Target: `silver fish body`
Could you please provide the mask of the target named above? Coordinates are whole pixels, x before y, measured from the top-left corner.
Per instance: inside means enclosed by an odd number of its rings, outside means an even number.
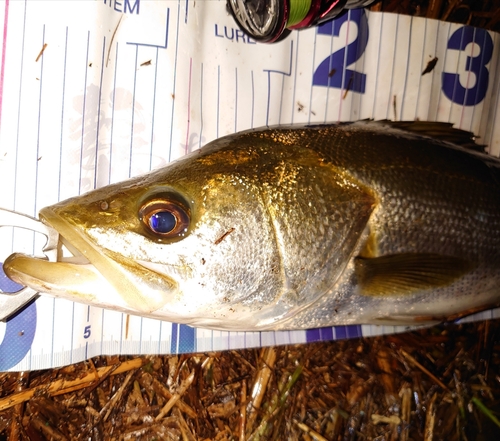
[[[500,161],[460,146],[473,143],[469,134],[440,123],[395,123],[362,121],[354,123],[261,129],[239,133],[215,140],[199,151],[144,176],[114,184],[40,210],[40,218],[60,233],[62,241],[76,257],[51,263],[16,253],[3,264],[8,277],[42,292],[121,311],[204,327],[233,330],[297,329],[344,324],[407,324],[436,322],[500,304]]]

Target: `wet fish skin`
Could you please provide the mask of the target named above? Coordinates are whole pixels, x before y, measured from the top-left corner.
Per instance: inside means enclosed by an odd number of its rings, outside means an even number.
[[[83,264],[42,262],[26,256],[14,255],[3,265],[12,279],[48,293],[110,308],[210,328],[240,330],[293,329],[356,323],[380,323],[407,324],[437,321],[472,310],[487,308],[500,302],[500,183],[499,160],[460,147],[474,145],[469,134],[440,123],[395,123],[362,121],[354,123],[262,129],[239,133],[215,140],[203,149],[150,174],[90,192],[43,209],[39,217],[58,230],[66,243],[91,261],[84,268]],[[150,232],[138,214],[146,203],[156,199],[169,201],[188,214],[190,221],[186,231],[175,237],[160,237]],[[81,282],[73,275],[81,269]]]

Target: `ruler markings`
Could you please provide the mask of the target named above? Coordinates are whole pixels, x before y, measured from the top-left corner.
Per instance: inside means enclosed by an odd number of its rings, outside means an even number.
[[[364,119],[363,112],[364,106],[363,104],[367,97],[366,91],[365,89],[365,93],[359,93],[354,95],[357,97],[358,101],[357,107],[353,106],[352,105],[351,110],[350,119]],[[369,35],[368,36],[365,47],[363,50],[361,65],[361,72],[365,73],[366,79],[365,84],[367,85],[369,82],[370,73],[368,71],[371,69],[367,65],[367,59],[366,48],[370,40]],[[367,24],[365,30],[369,34],[369,23],[370,11],[366,10],[365,9],[366,21]],[[360,62],[358,58],[357,63]]]
[[[49,355],[51,359],[51,365],[54,365],[55,361],[54,359],[57,352],[55,344],[55,333],[54,333],[56,318],[56,300],[54,297],[51,301],[52,319],[50,325],[51,333],[50,331],[51,338],[50,353]],[[36,303],[40,304],[39,302]]]
[[[411,48],[411,35],[413,22],[413,18],[411,16],[410,21],[406,51],[406,60],[405,67],[406,65],[405,74],[403,80],[403,91],[401,99],[401,103],[399,111],[399,120],[403,119],[404,108],[406,101],[407,91],[408,85],[409,79],[408,81],[408,76],[410,72]],[[398,19],[399,22],[399,16]]]
[[[279,105],[278,120],[278,124],[281,124],[281,119],[282,113],[284,92],[285,82],[285,76],[282,76],[281,81],[281,86],[280,97],[281,97]]]
[[[61,101],[60,124],[61,128],[60,132],[59,155],[58,185],[57,196],[57,201],[60,201],[61,197],[61,188],[62,168],[63,168],[62,164],[64,139],[65,119],[65,107],[66,85],[67,63],[68,37],[69,30],[67,25],[66,27],[65,32],[63,68],[62,95]]]
[[[86,109],[87,103],[87,82],[88,70],[87,70],[89,55],[90,31],[88,31],[87,36],[87,45],[85,63],[84,71],[85,71],[84,77],[83,92],[82,114],[81,131],[80,156],[79,178],[78,179],[79,183],[78,190],[78,194],[81,194],[82,190],[81,183],[82,185],[83,156],[85,148],[84,144],[85,136]]]
[[[129,160],[129,167],[128,176],[131,177],[132,175],[133,150],[134,134],[134,128],[136,108],[136,89],[137,81],[138,59],[138,44],[135,47],[135,61],[133,65],[133,71],[134,71],[133,75],[132,98],[131,112],[130,135]]]
[[[380,74],[380,57],[376,57],[376,69],[374,69],[375,73],[374,77],[375,79],[374,86],[373,105],[371,114],[371,118],[376,118],[377,91],[379,90],[379,83],[378,85]],[[377,54],[380,54],[383,40],[382,35],[384,15],[380,16],[379,34],[377,39],[378,43],[378,47],[376,51]]]
[[[39,170],[40,148],[40,144],[42,105],[43,82],[44,66],[44,61],[45,57],[42,55],[39,60],[40,64],[39,82],[38,101],[37,129],[36,142],[36,155],[34,159],[35,161],[35,187],[33,191],[34,193],[34,204],[32,216],[37,216],[37,200],[39,184]],[[45,25],[43,25],[42,32],[42,42],[41,47],[44,47],[45,43]],[[33,232],[33,244],[32,253],[35,254],[35,235]]]
[[[440,29],[439,27],[436,33],[435,32],[434,43],[435,47],[434,50],[434,54],[436,57],[439,51],[439,35]],[[432,82],[434,83],[435,81],[440,81],[440,77],[436,80],[435,79],[439,76],[438,72],[433,70],[433,72],[431,72],[432,76]],[[430,115],[431,110],[431,106],[429,104],[428,106],[427,115],[427,119],[433,118]],[[443,58],[443,66],[445,65],[446,59],[446,51]],[[429,23],[426,19],[426,30]],[[436,108],[434,119],[437,114],[437,106]],[[429,102],[430,104],[431,100],[429,97]],[[437,104],[439,105],[439,101],[438,102]],[[439,96],[438,99],[439,100]]]
[[[300,32],[294,31],[294,33],[296,36],[296,59],[295,64],[293,84],[292,91],[291,112],[291,116],[290,123],[292,124],[294,123],[295,109],[295,103],[297,86],[299,54]],[[314,56],[316,45],[316,32],[314,32],[313,57]],[[313,64],[314,66],[314,61]]]
[[[154,77],[153,94],[152,108],[151,117],[151,130],[150,145],[150,149],[149,170],[152,170],[153,164],[152,166],[153,151],[154,137],[156,105],[157,88],[158,70],[158,55],[160,49],[156,48],[155,69]]]
[[[156,44],[151,44],[136,42],[126,42],[126,44],[131,45],[141,46],[148,47],[153,47],[159,49],[159,48],[166,49],[168,48],[168,44],[169,22],[169,16],[170,8],[166,8],[166,17],[165,36],[165,40],[164,44],[154,45]]]
[[[235,88],[234,109],[234,132],[237,132],[237,128],[238,108],[238,72],[237,67],[234,68],[235,84]]]
[[[312,109],[314,85],[312,81],[311,84],[309,88],[309,96],[308,113],[307,120],[309,124],[311,120]],[[317,32],[315,32],[315,38],[314,49],[312,52],[312,58],[311,67],[312,69],[311,74],[311,78],[313,78],[315,70],[316,70],[316,40]],[[333,41],[333,36],[331,36],[330,39],[331,45]],[[329,92],[329,87],[326,88],[327,96]],[[293,106],[295,102],[295,99],[292,103]],[[331,56],[330,58],[330,65],[331,63]]]
[[[485,49],[488,45],[488,41],[492,41],[489,32],[482,31],[483,36],[482,43],[480,46],[480,66],[484,68],[487,73],[486,96],[488,98],[488,89],[491,89],[489,80],[491,78],[490,69],[485,65],[490,63],[493,57],[492,54],[487,64],[485,59],[488,55]],[[471,110],[472,110],[469,124],[466,128],[471,131],[473,127],[474,116],[478,109],[482,110],[487,100],[481,100],[479,106],[471,106]],[[482,81],[484,80],[483,76],[478,72],[474,74],[476,91],[476,98],[473,102],[477,101],[477,97],[481,92]],[[472,68],[468,73],[465,100],[470,92],[471,88],[468,87],[471,81]],[[471,59],[474,48],[477,44],[476,41],[476,37],[478,30],[474,27],[474,44],[470,44],[471,50]],[[461,121],[465,121],[466,117],[465,113],[467,109],[462,105],[462,110]],[[461,127],[464,128],[461,123]]]
[[[345,49],[344,52],[344,56],[342,70],[342,80],[341,82],[342,86],[341,91],[342,93],[344,86],[345,88],[349,87],[346,80],[347,70],[348,44],[349,37],[349,33],[351,26],[351,10],[347,10],[347,15],[348,19],[343,25],[346,29],[346,35],[344,45]],[[338,112],[337,121],[341,121],[342,117],[342,108],[345,94],[342,94],[338,101]],[[359,25],[358,27],[358,34],[359,32]],[[340,36],[340,29],[339,34]]]
[[[438,112],[441,106],[441,104],[442,94],[439,94],[437,102],[437,107],[435,112],[436,114],[436,119],[440,118],[439,117]],[[448,30],[446,38],[446,41],[449,41],[451,30],[451,23],[447,23],[446,27]],[[452,116],[453,105],[449,105],[449,113],[447,119],[449,121],[451,120]],[[457,77],[454,84],[453,94],[451,95],[455,96],[458,83],[458,75]],[[462,54],[461,52],[457,58],[457,63],[456,67],[458,72],[458,68],[460,61],[460,57]],[[446,59],[449,52],[445,50],[445,67],[446,65]],[[462,34],[462,38],[463,40],[463,36]]]
[[[104,337],[105,321],[105,312],[103,308],[101,311],[101,320],[100,318],[101,324],[100,343],[99,353],[102,354],[103,354]]]
[[[164,322],[160,322],[160,326],[158,328],[157,346],[157,354],[161,354],[161,349],[162,333],[162,329]]]
[[[220,66],[218,63],[217,68],[217,90],[216,111],[216,138],[219,138],[219,132],[220,112],[219,114],[220,108],[220,76],[221,78],[220,70]]]
[[[124,326],[124,321],[128,320],[127,319],[127,315],[129,314],[122,313],[120,319],[120,323],[119,342],[119,352],[122,353],[123,351],[123,344]],[[111,340],[112,342],[112,338],[111,336]]]
[[[171,326],[171,342],[170,353],[178,353],[178,349],[179,345],[178,341],[179,325],[176,323],[172,323]]]
[[[394,55],[391,60],[392,66],[390,80],[388,84],[388,89],[389,95],[387,98],[387,104],[385,116],[385,119],[393,119],[392,116],[396,117],[397,113],[392,110],[396,107],[398,103],[394,101],[394,89],[393,91],[394,83],[394,72],[395,60]],[[393,42],[392,51],[393,54],[396,52],[397,42],[397,38],[394,38]],[[399,21],[400,20],[396,19],[395,31],[396,36],[398,31],[399,25]]]
[[[423,75],[419,71],[420,75],[418,77],[418,83],[416,96],[414,110],[414,115],[418,115],[419,111],[420,91],[421,88]],[[424,66],[425,62],[424,60],[425,56],[425,52],[427,37],[426,28],[427,30],[427,21],[424,21],[423,42],[423,47],[421,52],[420,63],[420,67]],[[411,39],[413,33],[410,33],[410,43]],[[434,52],[433,56],[436,57],[436,52]],[[412,30],[415,29],[412,24]],[[413,25],[413,16],[412,18],[412,23]],[[432,74],[432,72],[429,73]]]
[[[3,96],[4,87],[5,69],[5,65],[7,45],[8,32],[9,10],[10,0],[5,0],[4,15],[3,37],[2,44],[2,53],[0,73],[0,130],[2,123]]]
[[[464,103],[467,101],[467,96],[470,90],[469,86],[471,83],[471,79],[472,69],[468,69],[466,77],[465,84],[466,93],[465,91]],[[476,31],[474,28],[473,39],[473,43],[469,43],[470,51],[470,55],[467,56],[471,59],[475,58],[474,53],[475,46],[477,45],[476,40]],[[460,114],[460,118],[459,127],[461,128],[463,127],[463,123],[466,107],[462,106]],[[475,75],[475,82],[480,81],[480,79]],[[463,35],[465,39],[465,31]],[[482,51],[482,55],[484,55],[484,51]],[[457,78],[457,84],[459,80]]]
[[[117,87],[116,89],[118,66],[118,61],[119,45],[116,41],[116,49],[114,69],[113,88],[112,94],[111,111],[110,136],[109,156],[108,173],[108,184],[112,182],[112,173],[113,155],[114,127],[115,113],[116,93]]]
[[[327,122],[328,108],[330,101],[329,97],[330,93],[331,87],[327,87],[326,90],[325,109],[324,118],[324,122]],[[333,63],[333,57],[329,57],[329,67],[328,69],[329,75],[333,76],[335,73],[334,71],[332,75]],[[333,55],[334,49],[334,36],[330,35],[330,44],[329,53]],[[316,68],[316,63],[315,59],[316,51],[314,51],[313,54],[312,65],[313,69],[312,73],[313,75]],[[319,33],[315,32],[315,47],[316,45],[316,39],[318,34]]]
[[[199,139],[198,148],[202,148],[202,140],[204,123],[203,106],[203,82],[204,66],[202,62],[200,65],[200,96],[199,100],[200,112],[200,128]]]
[[[493,88],[493,92],[497,92],[493,96],[494,104],[489,106],[492,108],[493,115],[490,114],[490,120],[493,121],[493,124],[489,124],[486,126],[496,126],[495,122],[499,119],[500,97],[500,86],[499,82],[496,82],[496,88]],[[485,132],[488,138],[487,140],[485,136],[485,142],[488,146],[488,152],[491,152],[494,141],[495,130],[492,127],[489,133]],[[497,62],[495,68],[495,73],[497,77],[500,69],[500,56],[497,56]],[[500,36],[497,34],[495,34],[495,48],[500,42]],[[499,154],[497,151],[496,153],[497,157]],[[499,133],[498,137],[500,138],[500,131]]]
[[[39,180],[40,176],[40,171],[39,166],[41,157],[40,150],[40,144],[42,121],[42,101],[44,81],[44,66],[45,58],[43,54],[39,58],[40,66],[38,94],[37,122],[36,143],[36,154],[34,158],[31,159],[35,161],[35,174],[34,181],[35,187],[33,190],[33,199],[34,199],[32,215],[36,217],[38,213],[37,206],[38,197],[40,184]],[[35,243],[37,239],[34,232],[32,233],[33,239],[31,253],[35,255]],[[45,48],[45,25],[42,26],[42,43],[41,47]]]
[[[18,168],[19,150],[20,128],[23,89],[22,89],[24,69],[24,60],[25,50],[24,52],[26,33],[26,13],[27,5],[25,0],[23,16],[23,23],[20,64],[19,69],[19,80],[18,105],[16,134],[15,149],[14,171],[13,194],[13,209],[16,210],[18,180]],[[12,238],[11,250],[13,250],[14,244],[14,233],[13,231]]]
[[[103,36],[103,40],[101,62],[100,77],[98,95],[97,113],[96,130],[95,150],[94,169],[94,179],[93,188],[97,188],[98,167],[99,153],[100,128],[101,118],[101,103],[102,97],[103,81],[105,61],[105,56],[106,38],[107,37]]]
[[[270,102],[270,96],[271,82],[271,78],[270,71],[267,71],[267,97],[266,110],[266,114],[265,125],[268,126],[269,126],[269,122]]]
[[[180,14],[180,6],[178,2],[177,14],[176,31],[176,39],[174,61],[174,68],[172,88],[172,103],[171,110],[170,133],[170,142],[168,156],[168,162],[171,162],[172,156],[173,126],[174,128],[175,103],[176,84],[177,76],[178,55],[179,39],[179,32],[180,24],[179,20]]]
[[[497,75],[498,69],[498,60],[496,52],[494,49],[490,62],[490,79],[492,79],[492,83],[490,91],[486,96],[486,100],[483,107],[487,109],[487,118],[483,119],[481,113],[477,116],[481,120],[479,131],[483,138],[483,142],[488,146],[488,152],[490,152],[491,147],[491,135],[494,130],[493,127],[495,125],[494,121],[496,121],[496,109],[494,104],[495,99],[498,95],[498,87],[497,82],[493,80]],[[497,47],[498,40],[497,38],[498,34],[494,33],[490,34],[493,40],[493,48]]]
[[[255,93],[254,76],[254,72],[255,71],[251,70],[251,96],[252,96],[251,100],[252,104],[251,109],[251,128],[254,128],[254,124],[255,104]]]
[[[139,342],[138,353],[141,354],[142,352],[143,334],[143,328],[144,318],[142,317],[140,317],[139,334]]]
[[[263,69],[263,71],[267,73],[267,97],[266,120],[266,126],[269,126],[270,111],[271,101],[271,73],[276,73],[282,75],[282,80],[285,76],[289,77],[291,76],[293,63],[293,40],[291,40],[289,62],[288,71],[283,71],[276,69]]]
[[[189,139],[190,131],[191,109],[191,103],[192,69],[192,57],[189,58],[188,79],[188,85],[187,108],[187,120],[186,129],[185,150],[184,154],[188,154],[190,150],[190,144]]]

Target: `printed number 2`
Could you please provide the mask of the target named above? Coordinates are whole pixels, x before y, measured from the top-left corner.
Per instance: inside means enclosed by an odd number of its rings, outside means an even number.
[[[322,25],[317,29],[317,33],[326,35],[339,36],[341,27],[346,23],[353,23],[357,26],[358,34],[356,39],[345,47],[338,50],[322,61],[314,73],[313,78],[313,85],[346,89],[360,93],[365,93],[366,74],[345,68],[356,62],[362,55],[366,48],[368,40],[368,21],[365,13],[363,9],[354,9],[336,19]]]
[[[91,333],[91,326],[89,325],[84,328],[84,332],[83,337],[86,339],[90,337]]]
[[[489,72],[486,65],[491,60],[493,49],[493,42],[491,37],[488,32],[483,29],[466,26],[455,31],[449,39],[447,48],[461,51],[465,50],[468,44],[473,43],[477,44],[481,50],[476,56],[467,56],[465,66],[465,70],[475,76],[475,79],[470,78],[474,83],[474,87],[468,88],[463,86],[460,81],[460,75],[457,73],[442,72],[442,89],[445,95],[453,102],[457,104],[468,106],[476,105],[482,101],[486,95],[489,79]]]

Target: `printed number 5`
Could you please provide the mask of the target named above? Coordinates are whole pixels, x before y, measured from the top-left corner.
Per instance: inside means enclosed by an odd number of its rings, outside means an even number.
[[[91,333],[91,326],[89,325],[90,326],[86,326],[84,329],[83,337],[86,339],[90,337]]]
[[[365,13],[363,9],[354,9],[336,19],[319,26],[317,32],[319,34],[330,35],[338,37],[342,26],[347,23],[352,23],[356,25],[358,31],[357,38],[345,47],[338,50],[322,61],[314,73],[313,78],[313,85],[346,89],[360,93],[365,93],[366,74],[346,68],[348,66],[356,62],[362,55],[366,48],[368,40],[368,21]]]
[[[457,73],[442,72],[442,89],[445,95],[453,102],[457,104],[468,106],[476,105],[482,101],[486,95],[489,79],[489,72],[486,65],[491,60],[493,49],[493,42],[491,37],[488,32],[483,29],[466,26],[455,31],[449,39],[447,48],[462,51],[471,43],[477,44],[480,48],[480,52],[474,56],[467,56],[465,66],[465,70],[471,73],[473,78],[470,79],[474,86],[469,88],[462,85],[460,81],[460,75]]]

